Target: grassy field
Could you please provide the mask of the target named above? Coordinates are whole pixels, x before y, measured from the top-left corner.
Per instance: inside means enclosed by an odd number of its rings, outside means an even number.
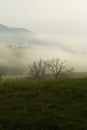
[[[36,80],[29,80],[31,81],[25,80],[12,80],[0,81],[0,130],[87,130],[87,78],[82,78],[84,79],[72,79],[52,80],[44,80],[40,81]]]

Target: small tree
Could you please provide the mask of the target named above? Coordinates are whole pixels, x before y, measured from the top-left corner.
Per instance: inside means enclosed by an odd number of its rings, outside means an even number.
[[[48,67],[49,73],[53,75],[54,78],[58,78],[68,76],[73,70],[73,68],[67,68],[66,63],[65,65],[66,61],[63,61],[63,63],[60,59],[56,58],[54,59],[53,59],[49,61],[48,62]]]
[[[35,61],[30,65],[29,66],[29,73],[32,77],[33,78],[37,79],[41,79],[45,78],[47,65],[46,62],[40,59],[40,61],[39,59],[36,63]]]

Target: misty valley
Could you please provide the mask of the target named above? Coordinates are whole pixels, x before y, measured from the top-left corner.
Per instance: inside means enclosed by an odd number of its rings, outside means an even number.
[[[0,105],[0,130],[86,130],[87,128],[87,62],[86,60],[87,54],[86,50],[77,44],[73,40],[74,46],[70,43],[70,37],[65,37],[62,35],[55,35],[41,34],[35,33],[24,28],[10,27],[0,24]]]
[[[0,24],[0,73],[4,75],[7,74],[5,75],[13,74],[11,75],[20,74],[28,74],[28,66],[34,61],[41,60],[39,59],[46,60],[50,60],[54,58],[58,58],[62,60],[62,61],[67,60],[67,63],[68,65],[73,67],[75,72],[84,72],[86,71],[86,57],[87,55],[85,51],[81,50],[82,49],[76,51],[76,46],[75,44],[75,48],[66,43],[66,38],[65,40],[65,44],[63,43],[64,41],[60,42],[60,38],[62,41],[62,37],[61,36],[57,36],[41,35],[28,30],[28,29],[14,27],[10,27]],[[84,60],[85,62],[83,62]]]
[[[87,130],[87,0],[0,0],[0,130]]]

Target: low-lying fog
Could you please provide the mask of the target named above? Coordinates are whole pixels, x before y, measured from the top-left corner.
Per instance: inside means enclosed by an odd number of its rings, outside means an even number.
[[[28,65],[32,63],[32,61],[35,61],[39,59],[46,59],[59,58],[62,60],[67,60],[67,64],[70,66],[74,67],[75,71],[87,71],[87,47],[86,42],[87,44],[87,40],[86,36],[81,36],[81,37],[73,35],[71,35],[65,34],[67,35],[59,34],[38,34],[33,33],[25,35],[21,34],[21,35],[17,34],[16,33],[14,38],[11,38],[14,36],[9,35],[6,37],[0,35],[1,40],[2,38],[2,43],[0,40],[0,61],[1,71],[3,70],[11,73],[12,72],[19,72],[17,73],[24,72],[28,72],[27,69],[28,69]],[[15,43],[11,43],[11,40],[13,40]],[[6,44],[6,38],[8,39]],[[19,45],[18,43],[19,40]]]

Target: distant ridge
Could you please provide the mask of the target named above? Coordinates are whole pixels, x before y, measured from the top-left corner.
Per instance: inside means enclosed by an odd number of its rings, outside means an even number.
[[[33,35],[33,34],[32,31],[29,30],[24,28],[16,27],[11,27],[1,24],[0,25],[0,46],[1,44],[10,45],[19,45],[17,46],[22,45],[26,46],[24,45],[26,44],[30,45],[29,44],[33,42],[31,41],[35,41],[33,36],[32,37],[31,39],[31,33]]]
[[[5,26],[7,25],[0,24],[0,32],[32,32],[27,29],[23,28],[11,27]]]

